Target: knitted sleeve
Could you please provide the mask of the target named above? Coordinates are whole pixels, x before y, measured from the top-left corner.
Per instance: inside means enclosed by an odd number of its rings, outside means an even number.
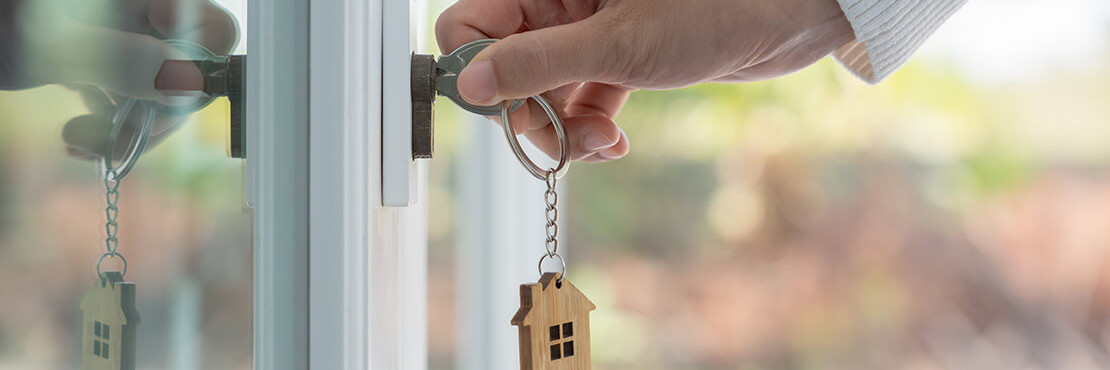
[[[870,83],[876,83],[884,79],[903,65],[925,40],[952,14],[966,2],[966,0],[837,0],[851,25],[855,34],[855,40],[845,45],[833,53],[840,62],[860,78]]]

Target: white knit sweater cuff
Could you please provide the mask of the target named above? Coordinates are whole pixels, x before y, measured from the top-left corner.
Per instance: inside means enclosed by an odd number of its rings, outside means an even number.
[[[855,34],[855,40],[845,45],[833,53],[840,62],[860,78],[870,83],[876,83],[884,79],[903,65],[925,40],[953,13],[967,1],[965,0],[837,0],[851,25]]]

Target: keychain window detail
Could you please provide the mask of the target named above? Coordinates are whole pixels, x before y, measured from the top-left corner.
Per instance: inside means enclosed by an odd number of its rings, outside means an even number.
[[[573,356],[574,355],[573,336],[573,322],[567,322],[560,325],[550,326],[549,331],[551,343],[550,347],[551,357],[552,361]],[[570,339],[564,342],[559,341]]]
[[[546,272],[535,284],[524,284],[520,286],[521,306],[512,320],[512,324],[518,327],[520,346],[521,369],[529,370],[550,369],[564,369],[587,370],[591,368],[590,357],[589,314],[597,307],[567,279],[563,279],[560,273]],[[563,281],[562,287],[556,286],[559,280]]]
[[[102,323],[99,321],[95,321],[94,330],[95,338],[93,344],[93,354],[101,357],[105,359],[109,359],[110,348],[108,342],[110,338],[110,326]]]
[[[141,320],[135,307],[135,284],[124,280],[120,271],[104,271],[102,280],[98,278],[93,285],[93,289],[83,298],[80,305],[83,315],[83,332],[82,370],[126,370],[135,369],[134,360],[137,338],[136,329]]]

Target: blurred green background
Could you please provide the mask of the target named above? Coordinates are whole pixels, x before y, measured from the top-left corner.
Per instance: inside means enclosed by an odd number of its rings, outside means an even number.
[[[1110,109],[1110,7],[1099,1],[1030,2],[982,0],[969,3],[925,45],[917,57],[887,81],[873,87],[858,80],[831,59],[782,79],[748,84],[698,86],[672,91],[636,91],[617,120],[633,143],[630,156],[611,163],[573,165],[563,202],[571,270],[576,283],[599,307],[592,315],[594,368],[605,369],[1110,369]],[[452,220],[432,217],[431,362],[436,368],[455,368]],[[448,161],[432,161],[432,215],[449,214],[457,189],[447,180],[456,175]]]

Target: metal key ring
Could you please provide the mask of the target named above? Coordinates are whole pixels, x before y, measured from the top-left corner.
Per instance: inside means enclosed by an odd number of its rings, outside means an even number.
[[[509,101],[501,103],[501,124],[508,142],[518,160],[533,176],[545,182],[553,172],[556,179],[563,177],[569,167],[569,142],[562,119],[551,105],[541,95],[535,95],[530,97],[548,114],[559,141],[560,153],[558,165],[554,169],[546,170],[540,167],[528,157],[521,146],[512,128],[509,112],[513,103]]]
[[[127,99],[116,111],[112,118],[112,125],[106,144],[106,151],[100,162],[102,171],[107,179],[119,182],[131,171],[149,142],[150,133],[157,113],[155,109],[135,99]],[[127,119],[136,104],[142,105],[146,112],[145,116],[140,124],[137,132],[132,135],[132,140],[129,145],[126,153],[118,166],[114,167],[112,165],[116,143]]]
[[[541,276],[545,273],[543,266],[544,261],[549,259],[554,260],[558,260],[560,264],[559,279],[560,284],[566,276],[566,263],[562,256],[558,254],[550,255],[552,254],[544,254],[541,258],[538,264],[538,269]]]
[[[98,259],[96,266],[96,271],[98,275],[101,279],[104,279],[104,275],[101,269],[102,262],[107,258],[119,258],[123,264],[123,268],[121,272],[121,276],[125,276],[128,268],[127,261],[121,253],[115,252],[103,253]]]

